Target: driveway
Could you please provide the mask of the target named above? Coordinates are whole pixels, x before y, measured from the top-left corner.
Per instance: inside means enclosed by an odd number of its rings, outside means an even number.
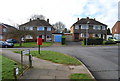
[[[66,46],[78,46],[76,45],[80,46],[81,44],[81,42],[75,42],[69,41],[65,43],[68,45]]]
[[[78,46],[69,46],[61,47],[63,46],[59,47],[52,47],[40,48],[43,50],[50,50],[59,52],[63,53],[68,54],[77,58],[83,62],[92,73],[96,79],[118,79],[118,46],[106,46],[102,47],[104,46],[94,47],[83,47],[76,45]],[[31,50],[37,50],[37,48],[31,48]],[[27,47],[26,49],[28,49]]]

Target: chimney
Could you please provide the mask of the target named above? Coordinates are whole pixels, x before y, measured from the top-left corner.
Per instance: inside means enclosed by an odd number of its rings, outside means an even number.
[[[89,17],[86,18],[89,19]]]
[[[79,21],[79,18],[77,18],[77,21]]]
[[[37,18],[37,20],[40,20],[40,18]]]
[[[32,19],[29,20],[32,21]]]
[[[49,23],[49,19],[47,19],[48,24]]]

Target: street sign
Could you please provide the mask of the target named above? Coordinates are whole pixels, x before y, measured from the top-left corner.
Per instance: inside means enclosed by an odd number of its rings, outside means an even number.
[[[22,53],[23,55],[31,53],[30,52],[30,50],[23,50]]]
[[[19,73],[19,69],[17,67],[16,69],[16,75],[20,74]]]

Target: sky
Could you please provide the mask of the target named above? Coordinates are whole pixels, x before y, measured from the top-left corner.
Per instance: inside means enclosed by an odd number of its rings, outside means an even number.
[[[0,22],[3,23],[15,26],[17,25],[15,24],[19,24],[20,25],[29,21],[30,16],[36,14],[41,15],[41,14],[45,16],[46,17],[46,21],[49,17],[50,24],[54,24],[59,21],[63,22],[68,29],[76,22],[78,17],[81,19],[82,18],[90,17],[91,18],[95,18],[96,20],[101,22],[109,26],[108,27],[108,28],[112,28],[114,24],[115,24],[118,19],[118,4],[119,0],[0,0],[0,18]]]

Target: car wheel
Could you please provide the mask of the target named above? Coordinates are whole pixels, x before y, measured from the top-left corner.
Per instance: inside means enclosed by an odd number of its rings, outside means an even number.
[[[5,46],[5,48],[8,48],[8,46]]]

